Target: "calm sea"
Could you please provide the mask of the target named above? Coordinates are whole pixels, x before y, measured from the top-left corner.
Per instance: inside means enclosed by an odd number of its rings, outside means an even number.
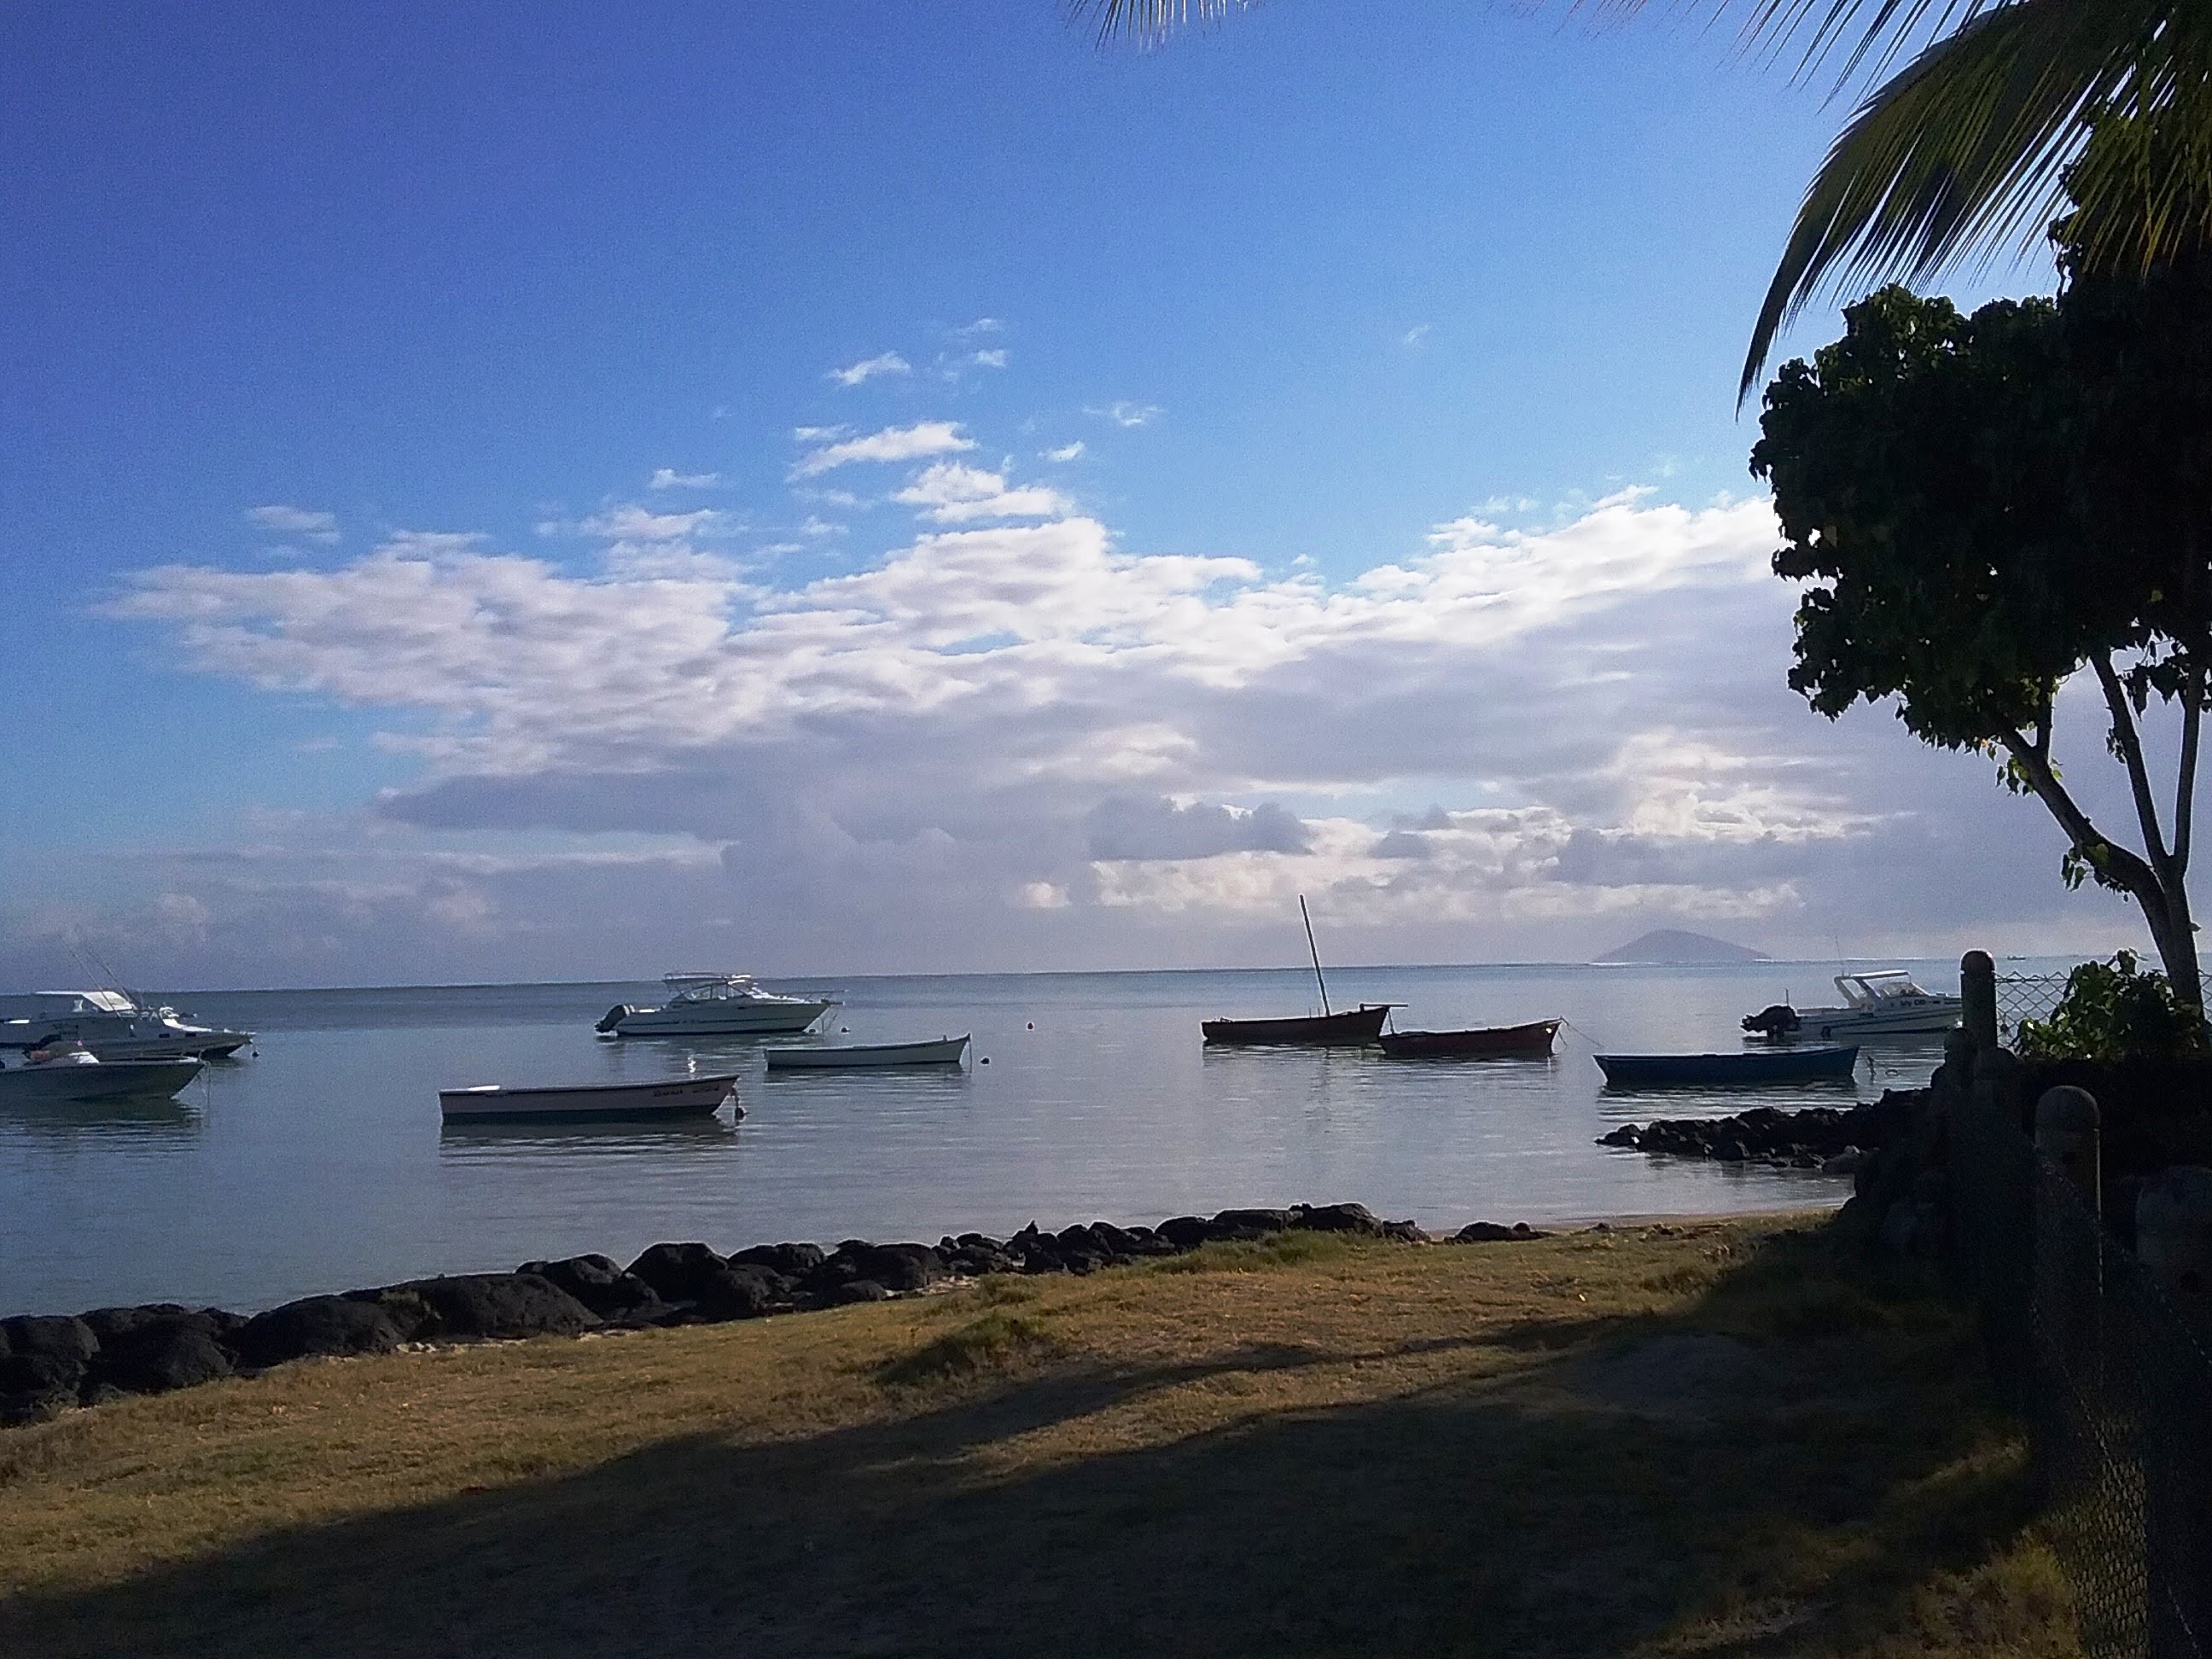
[[[0,1314],[166,1299],[249,1310],[304,1294],[598,1249],[623,1259],[656,1240],[905,1239],[1105,1218],[1128,1224],[1227,1206],[1352,1200],[1422,1225],[1767,1208],[1841,1200],[1846,1183],[1815,1174],[1662,1161],[1592,1144],[1620,1121],[1860,1098],[1924,1079],[1938,1054],[1927,1045],[1868,1049],[1856,1085],[1707,1096],[1603,1090],[1592,1050],[1735,1048],[1741,1015],[1784,997],[1827,1002],[1833,965],[1763,963],[1732,968],[1522,966],[1340,969],[1329,976],[1334,1002],[1399,1001],[1401,1027],[1445,1027],[1565,1017],[1560,1053],[1547,1061],[1394,1061],[1370,1050],[1206,1050],[1198,1022],[1214,1014],[1304,1013],[1315,1005],[1310,975],[1291,970],[871,978],[781,983],[841,996],[830,1030],[874,1042],[973,1031],[967,1070],[765,1075],[754,1045],[737,1039],[596,1041],[592,1024],[612,1003],[659,1001],[658,986],[617,983],[167,994],[194,1018],[257,1031],[255,1051],[210,1066],[173,1104],[0,1108]],[[442,1128],[440,1086],[633,1079],[691,1070],[738,1070],[744,1115],[673,1127]],[[1929,988],[1956,990],[1955,963],[1909,963]]]

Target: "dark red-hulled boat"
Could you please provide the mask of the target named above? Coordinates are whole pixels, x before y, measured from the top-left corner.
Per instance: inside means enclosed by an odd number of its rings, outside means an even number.
[[[1383,1023],[1394,1004],[1363,1005],[1360,1008],[1316,1016],[1249,1019],[1221,1018],[1202,1021],[1203,1041],[1210,1044],[1298,1044],[1319,1046],[1364,1046],[1376,1042]]]
[[[1409,1031],[1379,1035],[1377,1040],[1386,1054],[1403,1058],[1441,1056],[1486,1057],[1545,1057],[1552,1054],[1555,1033],[1561,1021],[1553,1019],[1504,1027],[1436,1031]]]
[[[1204,1042],[1209,1044],[1298,1044],[1314,1046],[1365,1046],[1375,1042],[1394,1004],[1362,1004],[1356,1011],[1332,1011],[1305,902],[1301,894],[1299,902],[1323,1012],[1321,1015],[1264,1018],[1218,1018],[1201,1022]]]

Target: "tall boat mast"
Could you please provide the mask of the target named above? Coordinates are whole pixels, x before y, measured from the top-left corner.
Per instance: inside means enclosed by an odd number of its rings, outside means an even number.
[[[1330,1006],[1305,899],[1301,894],[1298,900],[1309,943],[1310,951],[1323,1006],[1325,1017],[1331,1012]]]

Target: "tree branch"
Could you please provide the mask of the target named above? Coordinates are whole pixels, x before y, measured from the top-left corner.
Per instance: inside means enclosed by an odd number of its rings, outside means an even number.
[[[2164,884],[2171,880],[2169,858],[2162,839],[2154,795],[2149,781],[2132,708],[2107,653],[2094,653],[2089,660],[2103,690],[2112,720],[2112,733],[2124,762],[2149,863]]]
[[[2148,913],[2154,906],[2161,913],[2166,907],[2166,893],[2157,870],[2142,857],[2104,836],[2075,801],[2050,767],[2047,755],[2031,744],[2024,733],[2010,729],[1999,737],[2021,763],[2033,789],[2066,833],[2074,850],[2143,902]]]
[[[2184,710],[2180,753],[2176,788],[2173,843],[2172,862],[2178,886],[2185,872],[2190,856],[2193,819],[2193,799],[2198,759],[2203,685],[2193,668],[2185,678],[2181,695]]]

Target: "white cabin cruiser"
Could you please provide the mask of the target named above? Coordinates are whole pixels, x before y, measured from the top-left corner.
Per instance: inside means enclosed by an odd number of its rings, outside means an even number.
[[[666,1002],[654,1008],[618,1004],[599,1020],[595,1030],[605,1036],[744,1035],[799,1033],[808,1028],[836,1003],[832,1000],[810,999],[769,992],[760,988],[750,975],[671,974],[663,976],[668,993]]]
[[[1777,1037],[1806,1037],[1825,1042],[1851,1041],[1864,1037],[1943,1035],[1960,1023],[1963,1005],[1959,996],[1929,992],[1917,985],[1904,969],[1836,975],[1833,982],[1845,1000],[1842,1006],[1798,1008],[1778,1004],[1741,1021],[1746,1031]]]
[[[252,1033],[196,1025],[169,1006],[146,1006],[120,989],[40,992],[36,996],[49,1006],[38,1015],[0,1022],[0,1048],[31,1049],[71,1039],[103,1060],[152,1060],[226,1057],[252,1042]]]

